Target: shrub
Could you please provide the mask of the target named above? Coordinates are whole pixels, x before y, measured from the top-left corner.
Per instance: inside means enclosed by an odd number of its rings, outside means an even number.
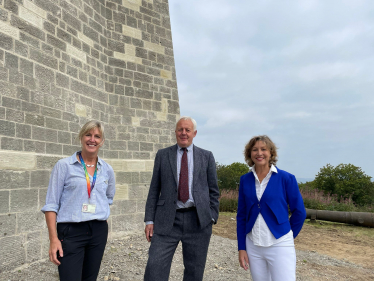
[[[238,189],[234,190],[227,190],[223,189],[225,190],[221,190],[221,194],[219,199],[220,203],[220,207],[219,208],[220,212],[236,212],[238,207]]]

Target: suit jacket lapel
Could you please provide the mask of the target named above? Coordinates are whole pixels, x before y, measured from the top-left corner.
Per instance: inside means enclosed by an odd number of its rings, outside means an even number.
[[[202,157],[200,149],[194,145],[193,146],[193,180],[192,185],[193,189],[196,185],[195,183],[196,183],[198,176],[198,172],[201,168],[202,162]]]
[[[169,159],[171,167],[172,172],[177,186],[178,186],[177,166],[177,145],[173,145],[175,146],[170,147],[169,154]]]

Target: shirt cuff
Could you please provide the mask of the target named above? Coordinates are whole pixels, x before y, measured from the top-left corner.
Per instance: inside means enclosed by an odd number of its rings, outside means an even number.
[[[153,224],[155,223],[152,221],[146,221],[146,225]]]
[[[48,211],[52,211],[56,213],[57,215],[58,211],[58,205],[56,204],[47,204],[40,210],[44,213]]]

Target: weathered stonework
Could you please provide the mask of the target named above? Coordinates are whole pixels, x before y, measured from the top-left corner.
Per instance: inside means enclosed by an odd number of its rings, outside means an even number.
[[[69,156],[79,148],[76,138],[81,126],[90,119],[100,120],[104,125],[107,139],[99,155],[112,165],[116,175],[117,191],[109,220],[110,238],[143,230],[144,202],[147,195],[152,172],[154,156],[158,149],[168,146],[174,142],[174,124],[179,115],[179,106],[168,4],[168,0],[0,0],[0,272],[48,257],[48,235],[43,214],[39,211],[44,204],[51,169],[59,159]]]

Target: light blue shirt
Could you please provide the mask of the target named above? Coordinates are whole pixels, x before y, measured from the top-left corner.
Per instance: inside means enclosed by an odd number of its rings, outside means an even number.
[[[177,208],[186,208],[191,207],[195,205],[194,202],[192,194],[193,173],[194,164],[193,161],[193,144],[191,144],[191,145],[187,147],[187,151],[188,171],[188,179],[189,195],[189,199],[184,203],[181,201],[177,200]],[[181,160],[184,152],[178,144],[177,155],[177,166],[178,184],[179,182],[180,173],[181,167]]]
[[[96,182],[94,188],[91,192],[91,199],[88,198],[87,183],[84,169],[81,163],[77,159],[75,152],[71,157],[62,159],[57,162],[52,171],[49,183],[46,199],[46,203],[41,210],[43,213],[47,211],[54,211],[57,215],[57,222],[80,222],[92,220],[107,220],[110,213],[109,205],[112,205],[115,192],[115,178],[113,168],[100,158],[98,158]],[[82,212],[82,205],[88,203],[96,206],[95,213],[88,213]],[[91,185],[93,177],[89,175]]]

